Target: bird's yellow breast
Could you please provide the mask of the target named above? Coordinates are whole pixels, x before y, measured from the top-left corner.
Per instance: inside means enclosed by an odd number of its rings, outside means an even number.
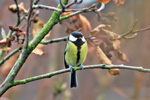
[[[79,53],[80,57],[78,61],[77,60],[78,56],[77,52],[78,54],[78,47],[73,43],[69,41],[68,42],[66,48],[65,60],[67,64],[67,65],[78,66],[81,64],[83,64],[84,60],[85,61],[87,53],[88,47],[87,46],[87,42],[86,42],[82,45],[81,46],[79,50],[80,55]]]

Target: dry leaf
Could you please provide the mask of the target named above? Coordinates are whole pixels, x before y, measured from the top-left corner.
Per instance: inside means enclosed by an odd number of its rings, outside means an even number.
[[[112,40],[119,38],[120,38],[120,35],[117,34],[113,32],[103,28],[102,31],[104,31],[108,37],[109,38]]]
[[[36,23],[33,24],[33,28],[32,33],[33,37],[34,37],[40,32],[44,25],[44,22],[43,21],[39,19]],[[32,52],[33,54],[42,55],[46,54],[47,53],[43,51],[43,50],[45,46],[46,45],[39,44]],[[47,37],[51,36],[50,35],[50,33],[48,33],[44,38],[43,40],[47,40]]]
[[[2,46],[3,47],[8,44],[8,38],[4,39],[3,38],[0,42],[0,48]]]
[[[37,48],[35,48],[32,52],[33,54],[40,55],[41,56],[46,54],[47,53],[42,50],[43,49]]]
[[[79,18],[81,25],[84,31],[85,30],[88,28],[91,32],[92,28],[91,25],[87,18],[84,16],[80,14],[79,13]]]
[[[104,64],[108,65],[112,65],[112,63],[110,59],[108,59],[108,58],[99,46],[96,46],[96,52],[100,61]],[[107,71],[112,75],[119,75],[120,74],[120,70],[118,69],[111,69]]]
[[[110,2],[112,0],[98,0],[96,1],[102,3],[106,4]]]
[[[2,47],[4,48],[0,48],[0,50],[5,51],[3,52],[8,53],[11,48],[9,47]]]
[[[119,50],[120,48],[121,41],[119,40],[113,40],[115,41],[111,41],[113,42],[113,46],[115,50]]]
[[[101,29],[110,29],[111,27],[112,26],[108,25],[101,24],[99,25],[90,32],[90,34],[95,36],[95,34],[99,34],[100,36],[99,32],[100,34]]]
[[[23,13],[27,12],[27,11],[24,6],[24,3],[22,2],[18,5],[19,9],[19,12],[22,13],[23,11]],[[17,12],[17,8],[16,4],[13,4],[8,7],[8,8],[11,12],[16,13]]]
[[[22,32],[24,31],[18,27],[14,27],[13,25],[9,25],[9,29],[13,31]]]
[[[110,59],[107,58],[109,57],[107,57],[99,46],[96,46],[96,53],[100,61],[104,64],[108,65],[112,65],[112,63]]]
[[[116,50],[114,53],[116,57],[122,61],[127,62],[128,60],[127,56],[119,50]]]
[[[83,30],[84,31],[88,30],[87,29],[91,30],[91,28],[92,30],[91,25],[87,18],[80,14],[78,15],[73,16],[68,19],[63,20],[61,23],[65,26],[66,32],[68,35],[74,31],[78,31],[81,27]],[[63,12],[61,16],[65,16],[70,14],[74,12],[64,12],[64,14]]]
[[[115,4],[118,8],[122,6],[124,4],[125,0],[113,0]]]
[[[107,71],[111,74],[109,75],[120,75],[120,70],[118,69],[111,69]]]
[[[1,72],[3,75],[7,76],[11,69],[15,63],[20,53],[19,52],[17,53],[13,56],[7,61],[2,65]]]

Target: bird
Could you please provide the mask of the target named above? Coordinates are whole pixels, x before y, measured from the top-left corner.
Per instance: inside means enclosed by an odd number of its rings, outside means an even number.
[[[68,37],[66,46],[64,54],[64,60],[65,68],[69,68],[70,70],[70,87],[73,88],[77,88],[78,84],[77,85],[77,80],[76,71],[72,69],[74,68],[72,67],[81,67],[82,71],[84,68],[84,66],[82,65],[84,62],[86,58],[88,50],[88,47],[87,42],[82,33],[77,31],[75,31],[71,33]]]

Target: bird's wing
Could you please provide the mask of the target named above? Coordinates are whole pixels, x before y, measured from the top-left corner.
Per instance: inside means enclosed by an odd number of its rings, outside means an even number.
[[[67,51],[65,47],[64,58],[64,60],[65,68],[69,68],[69,64],[68,66],[65,59],[66,50]],[[67,48],[67,45],[66,46]]]

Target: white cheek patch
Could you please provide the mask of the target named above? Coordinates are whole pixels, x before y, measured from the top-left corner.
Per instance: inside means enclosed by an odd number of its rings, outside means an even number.
[[[71,35],[69,37],[70,42],[71,41],[76,41],[77,39],[77,38]]]
[[[82,37],[82,41],[85,42],[86,41],[84,37]]]

